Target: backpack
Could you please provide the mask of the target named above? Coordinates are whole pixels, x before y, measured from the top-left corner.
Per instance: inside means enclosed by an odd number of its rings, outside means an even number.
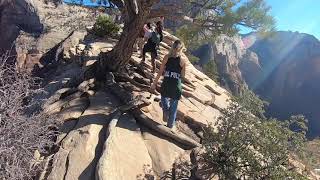
[[[159,34],[156,32],[152,32],[151,37],[151,41],[154,43],[158,45],[159,43],[160,45],[161,38],[160,34]]]

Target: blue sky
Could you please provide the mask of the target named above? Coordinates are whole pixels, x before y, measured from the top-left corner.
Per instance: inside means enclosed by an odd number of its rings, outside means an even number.
[[[94,3],[90,0],[83,0],[84,4],[90,6],[96,6],[99,4],[95,3]],[[77,2],[79,2],[79,0],[64,0],[64,2],[72,3]],[[97,3],[99,0],[96,0]]]
[[[267,4],[272,7],[271,13],[275,18],[277,22],[277,30],[281,30],[286,31],[288,30],[293,31],[298,31],[298,32],[311,34],[320,39],[320,0],[266,0]]]

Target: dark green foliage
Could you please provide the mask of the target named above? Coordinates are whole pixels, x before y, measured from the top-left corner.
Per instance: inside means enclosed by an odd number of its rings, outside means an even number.
[[[198,57],[194,56],[190,53],[187,52],[186,55],[191,63],[193,64],[197,64],[198,63],[200,59]]]
[[[297,122],[303,122],[303,118],[299,116],[292,117],[289,121],[281,122],[274,119],[265,120],[253,115],[250,111],[258,113],[262,112],[262,102],[258,101],[250,92],[241,98],[238,98],[239,102],[231,101],[229,107],[221,111],[222,115],[215,124],[215,128],[210,126],[205,130],[203,142],[205,153],[202,154],[200,160],[207,177],[209,179],[214,176],[218,176],[221,179],[276,179],[306,179],[293,170],[288,168],[288,161],[289,155],[292,150],[296,150],[300,148],[304,140],[305,132],[302,128],[295,132],[290,130],[290,127]]]
[[[97,19],[93,29],[94,34],[100,37],[110,36],[114,36],[119,32],[120,28],[120,26],[119,25],[114,23],[110,17],[106,15],[101,15],[103,16],[99,16]]]
[[[206,75],[210,78],[216,82],[219,82],[219,78],[220,79],[217,66],[214,60],[209,60],[209,62],[203,66],[203,70]]]
[[[252,113],[254,115],[262,119],[265,119],[264,112],[265,114],[265,108],[269,103],[260,99],[255,93],[250,90],[246,88],[243,88],[239,97],[233,97],[235,101],[236,101],[246,109]]]
[[[177,36],[181,38],[185,42],[187,47],[191,47],[201,43],[212,42],[219,34],[226,34],[231,36],[235,34],[239,31],[239,27],[242,26],[261,32],[273,31],[275,22],[274,18],[269,15],[270,7],[266,5],[265,0],[194,0],[184,0],[184,13],[194,19],[194,22],[190,25],[180,27],[177,32]]]
[[[301,159],[304,164],[308,165],[311,169],[315,169],[320,167],[320,138],[307,142],[303,145],[303,149],[299,152],[297,152],[299,159]]]
[[[201,27],[196,27],[196,26],[191,28],[189,25],[183,25],[185,26],[181,26],[175,33],[175,35],[181,39],[184,43],[187,48],[190,49],[195,49],[201,45],[203,43],[198,35],[198,32],[201,30],[197,29]]]

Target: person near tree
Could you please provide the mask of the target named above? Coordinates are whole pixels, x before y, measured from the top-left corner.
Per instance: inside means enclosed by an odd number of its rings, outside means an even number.
[[[186,67],[186,60],[183,58],[182,53],[184,46],[180,40],[176,40],[173,44],[171,48],[169,53],[163,58],[161,66],[159,71],[152,85],[150,90],[155,91],[158,82],[161,76],[163,76],[163,81],[160,88],[161,98],[161,104],[163,112],[163,120],[167,122],[167,127],[174,128],[175,126],[177,111],[179,99],[181,98],[182,92],[182,81],[185,77]]]
[[[155,66],[155,59],[157,58],[158,54],[157,52],[159,45],[163,38],[163,28],[161,20],[156,23],[156,27],[155,29],[151,34],[151,35],[148,39],[147,43],[145,44],[143,48],[142,59],[141,63],[144,63],[145,61],[145,57],[147,52],[150,52],[151,54],[152,71],[154,74],[156,69]]]
[[[140,54],[139,58],[142,58],[143,50],[144,45],[147,40],[151,37],[152,29],[151,23],[146,23],[148,24],[145,24],[143,28],[140,32],[139,37],[137,39],[137,44],[138,48],[137,48]]]

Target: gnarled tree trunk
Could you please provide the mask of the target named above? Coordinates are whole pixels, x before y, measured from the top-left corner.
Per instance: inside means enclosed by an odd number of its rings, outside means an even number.
[[[101,61],[102,59],[101,65],[102,63],[103,68],[106,68],[112,71],[117,71],[125,66],[129,62],[133,52],[133,47],[141,29],[142,29],[144,24],[149,16],[152,5],[160,0],[127,0],[122,2],[122,6],[121,10],[124,21],[124,26],[123,31],[117,44],[113,49],[113,50],[107,53],[102,54]]]

